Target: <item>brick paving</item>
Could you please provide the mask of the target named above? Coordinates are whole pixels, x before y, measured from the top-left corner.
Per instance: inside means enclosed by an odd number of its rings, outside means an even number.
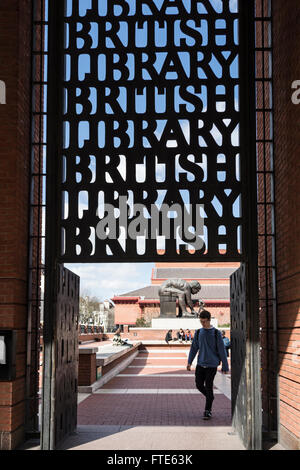
[[[79,405],[78,420],[78,425],[124,425],[137,426],[141,425],[162,426],[231,426],[230,401],[225,397],[220,395],[216,395],[214,403],[214,418],[208,422],[201,419],[203,412],[204,402],[204,398],[196,395],[165,394],[136,394],[115,394],[107,395],[95,394],[85,400]]]
[[[194,371],[186,371],[187,351],[176,351],[160,352],[148,350],[140,353],[125,370],[102,387],[99,392],[89,396],[78,405],[78,426],[96,425],[150,426],[231,426],[231,401],[219,390],[215,389],[215,398],[213,408],[213,419],[209,421],[202,421],[205,398],[195,389]]]
[[[153,389],[157,388],[164,389],[169,389],[173,388],[176,389],[180,388],[181,389],[185,388],[190,389],[194,387],[194,377],[184,377],[184,381],[180,378],[176,377],[157,377],[153,375],[149,377],[147,376],[139,375],[134,378],[130,377],[122,376],[124,377],[118,376],[102,387],[104,389],[118,389],[122,388]]]
[[[139,354],[141,358],[147,358],[148,356],[152,358],[162,357],[177,358],[181,358],[186,357],[186,354],[182,353],[183,352],[178,353],[174,352],[175,353],[169,352],[146,352],[140,351],[140,354]]]
[[[148,366],[152,366],[150,365],[157,367],[158,365],[163,366],[167,365],[167,367],[172,366],[173,369],[176,366],[180,366],[177,368],[183,368],[186,364],[186,358],[181,359],[175,358],[168,358],[162,359],[158,358],[152,359],[154,358],[144,359],[139,358],[134,360],[133,360],[131,365],[141,367],[146,365]]]

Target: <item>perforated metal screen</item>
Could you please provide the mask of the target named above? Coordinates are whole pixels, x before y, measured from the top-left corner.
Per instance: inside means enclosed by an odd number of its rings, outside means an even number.
[[[243,260],[247,212],[248,159],[256,157],[248,151],[247,133],[249,126],[249,108],[255,106],[247,98],[248,70],[243,66],[247,59],[243,30],[247,17],[245,4],[233,0],[173,1],[90,1],[66,0],[64,14],[57,18],[56,33],[60,30],[63,41],[56,45],[55,54],[65,62],[58,60],[57,76],[60,94],[56,116],[50,115],[48,119],[56,119],[59,138],[55,166],[59,212],[60,262],[134,261],[191,259],[223,260]]]

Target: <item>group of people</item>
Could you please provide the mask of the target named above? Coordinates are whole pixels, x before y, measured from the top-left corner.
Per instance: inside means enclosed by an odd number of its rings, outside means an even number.
[[[172,331],[174,330],[168,330],[167,334],[166,332],[165,340],[167,343],[167,344],[171,341],[176,341],[178,340],[180,342],[186,341],[185,342],[189,341],[191,342],[193,338],[192,337],[191,331],[188,329],[184,331],[181,327],[180,330],[176,333],[176,337],[173,338],[172,335]]]
[[[176,333],[176,337],[172,338],[172,331],[174,330],[168,330],[167,334],[166,332],[165,340],[167,344],[172,341],[176,341],[183,342],[183,341],[187,342],[191,342],[193,338],[192,335],[191,331],[188,329],[184,331],[181,327],[180,330]],[[226,332],[222,329],[221,333],[227,357],[229,357],[230,344],[230,340],[226,337]]]

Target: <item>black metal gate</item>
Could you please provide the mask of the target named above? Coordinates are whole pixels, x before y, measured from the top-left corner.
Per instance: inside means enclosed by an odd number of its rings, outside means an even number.
[[[255,138],[254,77],[254,19],[253,2],[223,0],[181,1],[116,1],[52,0],[49,4],[49,40],[48,137],[52,139],[49,162],[58,214],[56,222],[57,256],[58,262],[126,262],[204,260],[244,261],[248,255],[247,235],[249,231],[249,183],[255,167]],[[154,211],[160,204],[168,205],[172,216]],[[106,231],[111,207],[115,226]],[[170,221],[169,236],[164,231],[161,219]],[[139,234],[132,234],[133,229],[141,226]]]
[[[246,263],[242,263],[240,268],[231,275],[230,282],[231,338],[231,393],[233,426],[247,449],[260,449],[262,444],[261,440],[262,430],[261,403],[260,378],[260,348],[257,339],[257,328],[253,327],[257,313],[257,300],[251,298],[251,286],[249,282],[249,278],[248,267]]]
[[[257,239],[251,235],[257,232],[256,209],[255,92],[254,69],[254,1],[210,0],[147,0],[143,1],[91,0],[49,0],[48,32],[47,135],[46,274],[45,297],[45,328],[49,348],[45,350],[46,373],[45,378],[43,447],[55,448],[56,411],[51,405],[51,364],[54,345],[53,340],[58,335],[53,302],[59,262],[85,262],[206,261],[239,261],[247,264],[252,298],[257,298]],[[170,236],[160,232],[162,214],[158,217],[159,225],[152,230],[152,207],[160,200],[176,212],[176,217],[170,218]],[[107,205],[120,212],[115,218],[115,237],[99,237],[99,223],[105,219]],[[258,327],[254,305],[246,321],[250,324],[249,351],[253,354],[251,343]],[[132,236],[129,228],[146,225],[147,235],[142,231],[143,247],[139,249],[137,236]],[[178,217],[181,210],[188,217],[188,235],[183,230],[183,219]],[[157,245],[158,235],[164,236],[164,250]],[[139,207],[140,213],[131,211],[134,204]],[[185,211],[185,205],[189,205],[189,218]],[[197,219],[202,219],[202,226],[197,226]],[[148,213],[143,219],[143,208]]]
[[[77,395],[78,373],[78,331],[79,309],[79,277],[59,264],[56,273],[56,290],[51,310],[51,316],[52,328],[45,329],[44,340],[44,360],[42,426],[42,432],[41,449],[55,449],[62,440],[76,428],[77,422]]]

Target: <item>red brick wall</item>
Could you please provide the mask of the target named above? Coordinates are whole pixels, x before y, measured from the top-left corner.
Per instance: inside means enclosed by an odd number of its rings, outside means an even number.
[[[123,304],[121,303],[116,303],[115,308],[115,324],[134,324],[139,317],[144,317],[147,322],[151,323],[151,319],[159,317],[160,313],[160,309],[159,305],[149,304],[151,305],[145,304],[139,305],[138,302],[133,303],[129,301]],[[214,305],[210,306],[208,303],[207,308],[211,313],[212,317],[217,319],[219,325],[228,324],[230,323],[230,308],[227,304],[221,305]]]
[[[160,315],[160,306],[159,304],[153,305],[155,304],[150,305],[146,305],[148,304],[144,305],[142,310],[142,314],[146,321],[151,323],[152,318],[158,318]]]
[[[97,365],[96,353],[90,354],[79,354],[78,386],[85,386],[92,385],[96,381],[97,377],[96,368],[97,370]],[[116,359],[110,363],[102,367],[102,377],[118,365],[120,364],[137,351],[136,348],[128,349],[128,352]],[[126,336],[121,335],[122,339]]]
[[[96,354],[79,354],[78,378],[78,385],[81,386],[85,386],[93,384],[96,380]]]
[[[230,306],[226,305],[221,305],[216,306],[215,304],[211,306],[207,303],[207,308],[213,317],[217,319],[219,325],[228,324],[230,323]],[[160,308],[159,306],[155,307],[153,306],[151,307],[146,305],[143,310],[143,314],[144,318],[148,321],[151,321],[152,318],[156,318],[159,317],[160,312]]]
[[[231,267],[235,267],[238,269],[240,265],[240,263],[236,262],[219,262],[213,263],[213,267],[211,263],[212,262],[203,262],[199,263],[195,262],[180,262],[180,267],[189,267],[193,268],[198,267],[207,268],[212,267],[216,268],[221,267],[226,268]],[[178,262],[156,262],[155,265],[156,268],[178,267]]]
[[[140,328],[130,327],[128,333],[123,333],[121,338],[128,338],[129,340],[133,340],[137,341],[141,340],[165,340],[166,332],[167,334],[167,329],[160,329]],[[230,338],[230,329],[225,329],[226,337]],[[172,338],[176,338],[177,329],[172,331]],[[192,336],[193,336],[195,330],[191,330]]]
[[[1,0],[0,5],[0,79],[6,83],[6,105],[0,105],[0,220],[0,328],[17,329],[17,377],[12,383],[0,382],[0,433],[2,437],[0,441],[0,449],[12,448],[22,441],[24,433],[25,405],[26,342],[27,296],[28,209],[30,146],[30,75],[31,59],[30,55],[31,27],[31,2],[27,0],[21,2],[14,0]]]
[[[299,306],[300,292],[300,226],[299,222],[300,204],[299,182],[300,178],[300,105],[293,104],[291,100],[292,91],[291,87],[293,80],[300,80],[300,5],[298,0],[277,0],[273,2],[274,68],[274,99],[275,116],[274,126],[275,140],[276,204],[277,289],[278,300],[279,358],[280,426],[280,440],[291,448],[300,448],[300,310]]]
[[[141,317],[141,310],[137,301],[135,302],[129,302],[129,301],[125,303],[115,303],[115,324],[135,324],[136,320],[136,319]]]
[[[219,328],[222,325],[226,324],[230,324],[230,306],[221,305],[219,306],[211,306],[208,304],[206,308],[211,314],[212,317],[217,319],[218,320],[218,324]]]

